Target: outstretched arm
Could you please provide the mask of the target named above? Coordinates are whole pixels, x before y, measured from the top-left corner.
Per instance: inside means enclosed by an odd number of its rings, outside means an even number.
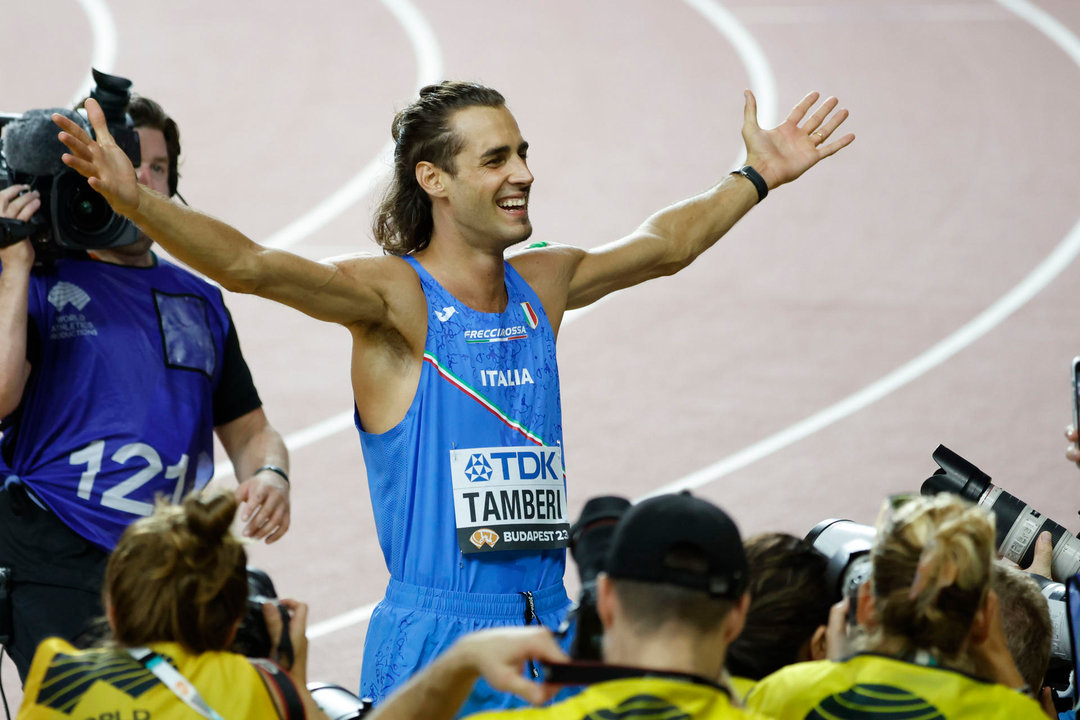
[[[378,321],[384,319],[386,304],[380,292],[381,273],[377,267],[365,268],[365,263],[352,263],[346,271],[341,264],[315,262],[289,253],[260,246],[229,225],[191,209],[183,207],[137,182],[135,171],[126,155],[116,144],[108,130],[103,113],[95,100],[87,100],[86,109],[97,140],[92,139],[82,128],[61,115],[54,115],[53,120],[63,131],[58,136],[71,152],[62,156],[65,163],[88,179],[90,186],[104,197],[116,212],[132,220],[150,237],[182,261],[234,291],[257,294],[289,305],[319,319],[346,324]]]
[[[759,201],[755,184],[743,176],[729,175],[712,189],[657,212],[628,237],[596,249],[563,255],[563,276],[567,285],[567,309],[587,305],[614,291],[663,275],[670,275],[685,267],[718,240]],[[747,154],[745,164],[755,169],[770,190],[796,179],[824,158],[831,156],[854,140],[853,133],[829,141],[848,115],[846,109],[837,110],[837,98],[829,98],[813,114],[807,115],[819,98],[818,93],[810,93],[794,108],[782,124],[768,131],[758,126],[756,101],[752,93],[746,90],[742,134]]]

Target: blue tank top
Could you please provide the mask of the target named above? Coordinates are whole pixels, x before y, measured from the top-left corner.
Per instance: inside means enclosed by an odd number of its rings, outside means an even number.
[[[503,313],[485,313],[470,309],[445,290],[413,257],[405,258],[419,275],[428,306],[428,325],[422,370],[415,396],[403,420],[384,434],[367,434],[357,419],[380,544],[392,578],[423,587],[474,593],[514,593],[562,584],[568,528],[562,448],[561,406],[554,334],[537,295],[508,263],[504,264],[508,305]]]
[[[229,322],[218,288],[160,259],[153,268],[133,268],[86,260],[59,260],[53,267],[31,273],[28,311],[41,339],[41,354],[25,390],[16,425],[4,434],[0,465],[0,482],[16,475],[69,527],[105,551],[110,551],[128,524],[151,511],[157,494],[174,501],[193,488],[205,485],[213,474],[213,392],[219,381]]]

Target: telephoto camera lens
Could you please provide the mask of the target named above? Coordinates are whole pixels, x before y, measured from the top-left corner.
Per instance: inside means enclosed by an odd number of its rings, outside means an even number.
[[[1029,567],[1033,559],[1035,542],[1042,531],[1050,532],[1053,543],[1051,574],[1055,581],[1062,582],[1080,572],[1080,541],[1059,524],[1044,516],[1026,503],[991,483],[991,478],[972,464],[943,445],[939,445],[932,455],[940,468],[922,484],[922,495],[932,495],[944,492],[958,495],[992,512],[996,522],[996,542],[999,555],[1016,563],[1023,568]]]
[[[827,519],[817,524],[808,534],[805,539],[813,548],[827,558],[826,581],[828,586],[833,589],[834,598],[837,602],[845,597],[855,600],[859,586],[870,578],[872,570],[870,553],[876,533],[875,528],[843,519]]]

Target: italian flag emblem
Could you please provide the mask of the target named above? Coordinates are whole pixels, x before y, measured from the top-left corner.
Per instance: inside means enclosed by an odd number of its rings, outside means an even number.
[[[531,329],[536,329],[540,320],[528,301],[520,304],[527,323]]]

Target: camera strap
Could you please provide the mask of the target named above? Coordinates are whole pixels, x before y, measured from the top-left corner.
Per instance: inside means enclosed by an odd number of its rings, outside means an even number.
[[[209,706],[191,682],[189,681],[161,656],[147,647],[126,649],[128,653],[136,660],[140,662],[180,699],[187,705],[202,716],[211,720],[225,720],[222,716]]]
[[[280,697],[285,710],[285,720],[304,720],[306,714],[301,697],[293,681],[283,669],[276,663],[268,659],[247,657],[248,661],[259,671],[264,683],[270,691],[276,690]]]

